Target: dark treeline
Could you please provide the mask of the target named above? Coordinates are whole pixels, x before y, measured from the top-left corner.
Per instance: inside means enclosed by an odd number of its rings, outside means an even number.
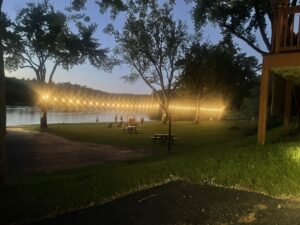
[[[36,100],[36,95],[35,91],[31,88],[30,83],[32,81],[23,79],[11,78],[6,77],[5,82],[6,80],[6,91],[7,105],[13,105],[28,106],[32,106],[35,104]]]
[[[43,93],[40,92],[39,84],[36,79],[22,79],[6,77],[6,87],[7,105],[22,106],[35,106]],[[79,85],[68,83],[54,83],[47,85],[47,89],[49,94],[51,95],[51,93],[57,97],[64,96],[62,95],[70,96],[74,96],[79,95],[86,98],[93,97],[104,97],[112,99],[120,98],[133,99],[136,101],[142,101],[146,99],[144,98],[150,99],[150,95],[124,94],[109,93]]]

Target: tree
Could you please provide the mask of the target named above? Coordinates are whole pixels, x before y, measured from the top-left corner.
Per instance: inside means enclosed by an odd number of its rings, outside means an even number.
[[[252,88],[255,83],[257,74],[260,69],[260,65],[258,64],[258,60],[253,56],[247,56],[246,53],[241,52],[239,48],[236,48],[232,40],[231,35],[227,35],[219,44],[214,47],[214,53],[212,57],[212,61],[214,62],[214,70],[217,75],[216,83],[218,92],[223,96],[224,100],[228,101],[234,109],[240,110],[243,98],[249,94],[249,90]],[[223,62],[221,63],[215,63],[217,62]]]
[[[74,34],[68,26],[67,17],[61,12],[55,10],[48,0],[39,3],[28,3],[26,7],[17,14],[15,28],[15,33],[20,37],[18,50],[19,52],[18,57],[8,57],[6,61],[7,68],[12,70],[20,68],[29,68],[33,70],[39,83],[45,91],[46,84],[52,82],[54,73],[59,65],[67,70],[76,65],[82,64],[88,59],[90,63],[97,68],[109,68],[113,63],[108,59],[107,54],[108,50],[100,48],[100,45],[97,40],[92,37],[97,27],[95,24],[87,26],[80,22],[75,23],[79,32]],[[41,104],[41,128],[47,128],[47,104]],[[52,65],[52,69],[47,74],[47,66]],[[15,63],[17,58],[20,63]]]
[[[5,79],[4,60],[3,39],[3,34],[4,34],[3,30],[4,28],[2,22],[1,22],[0,27],[0,186],[1,186],[6,182],[5,169],[5,160],[4,156],[5,148],[6,125],[6,105],[5,86]],[[0,0],[0,11],[1,21],[2,21],[3,14],[2,13],[2,6],[3,0]]]
[[[127,6],[126,7],[126,2],[122,0],[94,0],[95,4],[99,6],[99,9],[101,13],[102,13],[110,9],[112,17],[115,17],[118,13],[126,10]],[[85,9],[85,6],[87,2],[87,0],[72,0],[70,10],[79,11]]]
[[[165,119],[169,113],[168,110],[170,101],[175,91],[179,84],[178,78],[183,69],[176,63],[185,56],[185,52],[188,44],[187,26],[181,21],[174,21],[172,14],[174,3],[171,1],[160,6],[155,0],[148,4],[140,3],[137,1],[130,1],[127,6],[127,18],[122,33],[114,32],[118,47],[116,52],[120,55],[124,63],[129,64],[132,73],[124,77],[127,80],[133,82],[140,78],[148,85],[156,96],[159,102]]]
[[[196,5],[193,14],[196,24],[200,27],[209,21],[218,26],[222,29],[223,34],[232,34],[244,41],[256,51],[262,54],[269,52],[271,48],[270,34],[268,33],[268,29],[272,29],[273,17],[272,13],[271,0],[262,1],[254,0],[229,1],[217,0],[195,0]],[[259,46],[256,35],[258,30],[264,43],[265,47]],[[291,4],[293,5],[297,4],[297,0],[292,0]],[[269,28],[268,25],[272,25]]]
[[[194,121],[199,123],[200,117],[200,107],[201,103],[207,96],[213,92],[215,86],[214,82],[215,80],[214,75],[214,71],[209,62],[210,62],[211,46],[207,44],[201,45],[198,41],[191,46],[191,47],[187,53],[185,59],[180,62],[184,68],[184,71],[181,77],[181,92],[186,94],[187,96],[191,96],[196,102],[196,112]]]
[[[256,74],[259,68],[257,59],[254,57],[249,57],[236,48],[232,42],[231,36],[228,36],[218,44],[214,46],[206,44],[201,45],[198,43],[193,44],[187,54],[186,58],[182,63],[184,67],[184,72],[181,78],[182,80],[182,88],[190,91],[193,96],[194,96],[197,103],[197,108],[195,117],[195,121],[199,121],[200,111],[199,111],[201,102],[209,96],[220,96],[222,100],[234,105],[238,108],[241,106],[243,99],[247,96],[250,89],[254,84],[256,79]]]

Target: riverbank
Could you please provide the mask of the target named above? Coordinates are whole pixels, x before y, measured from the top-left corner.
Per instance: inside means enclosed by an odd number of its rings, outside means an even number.
[[[100,110],[78,111],[69,111],[71,112],[52,110],[48,110],[48,124],[71,123],[96,123],[98,120],[98,123],[102,123],[115,121],[115,117],[117,114],[119,122],[121,115],[124,121],[131,117],[135,117],[137,119],[144,118],[145,122],[149,120],[149,116],[144,113],[140,112],[141,113],[127,111],[115,110]],[[38,125],[40,122],[40,110],[38,107],[24,106],[8,106],[6,111],[7,111],[7,127],[13,126],[34,125]]]

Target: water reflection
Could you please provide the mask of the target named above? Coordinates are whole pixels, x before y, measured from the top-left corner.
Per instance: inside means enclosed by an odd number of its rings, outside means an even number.
[[[125,122],[127,118],[134,117],[138,120],[143,117],[145,120],[149,120],[148,116],[142,113],[131,112],[121,111],[110,111],[102,110],[104,111],[85,112],[87,111],[81,112],[61,112],[53,111],[49,110],[48,115],[48,124],[59,123],[95,123],[98,117],[98,122],[110,122],[115,121],[115,116],[118,115],[118,120],[122,115]],[[27,125],[34,124],[39,124],[40,113],[39,108],[35,107],[30,107],[10,106],[6,108],[7,116],[7,126]]]

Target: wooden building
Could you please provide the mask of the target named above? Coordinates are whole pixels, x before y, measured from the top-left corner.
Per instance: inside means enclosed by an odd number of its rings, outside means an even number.
[[[272,48],[269,54],[263,55],[263,64],[261,80],[260,95],[259,117],[258,126],[258,144],[265,144],[266,128],[267,120],[269,115],[278,115],[283,117],[283,131],[286,135],[289,131],[290,126],[292,109],[300,111],[297,105],[297,94],[295,94],[298,89],[299,93],[300,79],[300,5],[298,5],[297,1],[283,0],[272,0],[273,13],[272,34]],[[294,6],[291,2],[295,2]]]

